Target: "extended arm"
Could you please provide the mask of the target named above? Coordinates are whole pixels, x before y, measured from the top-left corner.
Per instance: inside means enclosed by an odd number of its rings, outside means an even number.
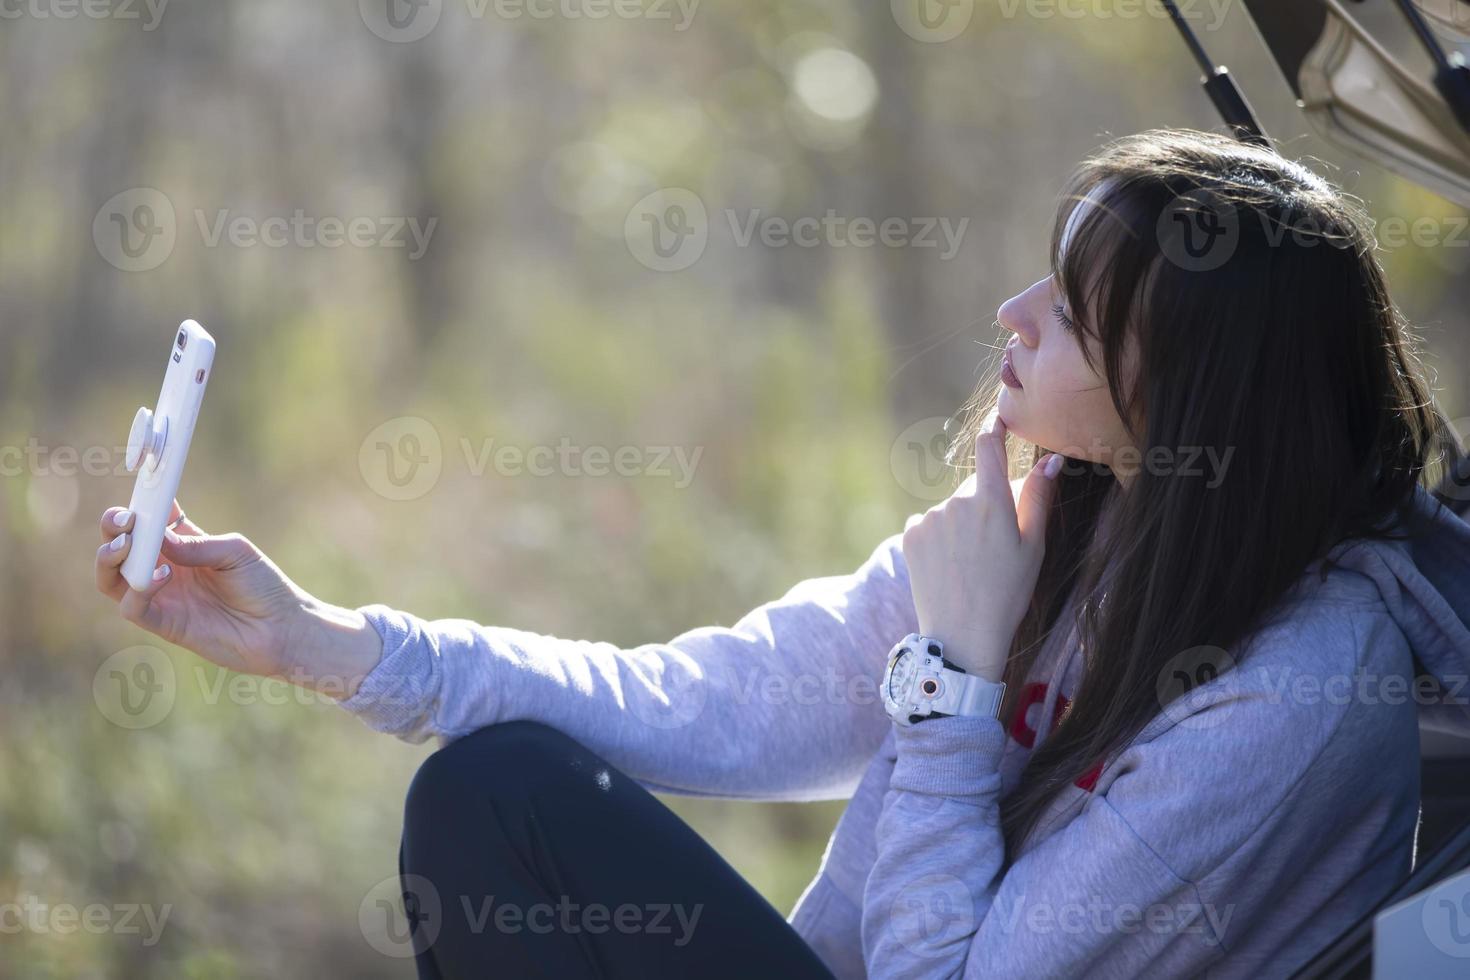
[[[458,619],[427,620],[377,604],[358,609],[383,637],[382,659],[344,706],[374,728],[417,743],[434,735],[448,741],[493,723],[527,718],[554,726],[583,742],[651,790],[685,795],[797,801],[848,797],[889,726],[876,688],[890,644],[917,628],[898,534],[885,539],[859,569],[849,574],[808,579],[750,612],[731,627],[698,627],[667,641],[624,649],[610,643],[565,639]]]

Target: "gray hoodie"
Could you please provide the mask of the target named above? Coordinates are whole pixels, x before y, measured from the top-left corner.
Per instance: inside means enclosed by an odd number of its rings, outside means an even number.
[[[839,977],[1286,976],[1388,895],[1412,869],[1419,792],[1419,723],[1470,734],[1470,526],[1419,489],[1414,503],[1429,529],[1412,541],[1342,543],[1328,554],[1339,564],[1322,580],[1317,562],[1246,642],[1227,652],[1235,666],[1170,703],[1130,744],[1063,792],[1005,873],[998,807],[1075,689],[1082,666],[1073,631],[1054,630],[1021,691],[1024,707],[1009,730],[994,718],[934,718],[907,728],[893,724],[883,711],[877,685],[890,647],[917,626],[897,532],[851,574],[806,580],[727,627],[698,627],[665,642],[625,648],[452,619],[429,621],[378,604],[361,608],[384,639],[384,657],[345,706],[373,728],[412,742],[451,740],[496,722],[529,718],[563,729],[653,792],[734,799],[800,801],[851,798],[790,921]],[[1444,686],[1434,697],[1415,678],[1414,658]]]

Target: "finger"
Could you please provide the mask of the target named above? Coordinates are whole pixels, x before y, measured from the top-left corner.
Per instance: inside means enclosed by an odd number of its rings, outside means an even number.
[[[1005,446],[1005,426],[997,416],[993,416],[994,427],[981,432],[977,437],[975,451],[976,495],[988,497],[1006,512],[1015,515],[1015,503],[1009,486],[1008,463]]]
[[[1008,478],[1009,463],[1006,445],[1007,428],[995,409],[986,418],[977,434],[975,446],[975,464],[977,473],[981,468],[982,457],[993,456],[999,463],[1002,474]]]
[[[176,497],[173,502],[167,524],[180,534],[197,536],[207,534],[186,515]]]
[[[1044,544],[1046,523],[1058,488],[1056,476],[1065,457],[1058,453],[1051,453],[1035,464],[1026,478],[1017,505],[1017,517],[1019,530],[1023,539],[1037,546]]]
[[[119,610],[124,619],[152,632],[158,633],[161,623],[161,614],[153,601],[160,591],[168,586],[174,577],[168,564],[160,564],[154,571],[152,579],[146,589],[141,591],[129,588],[119,603]]]
[[[1008,429],[1004,421],[998,414],[998,409],[992,409],[988,419],[988,431],[992,437],[992,449],[997,455],[1001,464],[1002,472],[1008,476],[1009,463],[1007,453],[1006,438],[1008,434]]]
[[[130,533],[122,532],[98,547],[95,564],[96,585],[99,591],[115,600],[120,600],[127,586],[121,575],[120,568],[130,550],[132,539]]]
[[[224,569],[234,567],[255,556],[254,546],[245,538],[237,533],[221,535],[182,535],[166,529],[161,550],[162,556],[182,566]]]
[[[134,519],[133,514],[125,507],[117,506],[106,509],[103,514],[100,521],[101,536],[104,542],[108,542],[125,531],[130,531]]]

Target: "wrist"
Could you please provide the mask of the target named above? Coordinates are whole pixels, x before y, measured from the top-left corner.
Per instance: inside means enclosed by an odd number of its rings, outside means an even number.
[[[1009,645],[1003,646],[992,636],[980,630],[934,626],[928,628],[920,627],[920,633],[938,640],[943,646],[945,660],[956,665],[967,673],[997,683],[1001,682],[1008,657]]]
[[[383,652],[382,638],[361,612],[313,599],[302,604],[288,633],[289,640],[287,654],[290,666],[286,679],[304,688],[327,695],[339,701],[350,699],[357,691],[363,680],[380,662]]]

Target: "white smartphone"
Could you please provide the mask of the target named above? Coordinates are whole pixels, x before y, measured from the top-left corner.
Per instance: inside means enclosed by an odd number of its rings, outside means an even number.
[[[140,408],[135,416],[129,437],[125,462],[130,471],[138,471],[129,508],[135,515],[130,553],[122,566],[122,575],[134,590],[144,591],[151,582],[209,377],[212,371],[216,342],[198,322],[191,319],[183,321],[173,338],[163,384],[155,409]]]

